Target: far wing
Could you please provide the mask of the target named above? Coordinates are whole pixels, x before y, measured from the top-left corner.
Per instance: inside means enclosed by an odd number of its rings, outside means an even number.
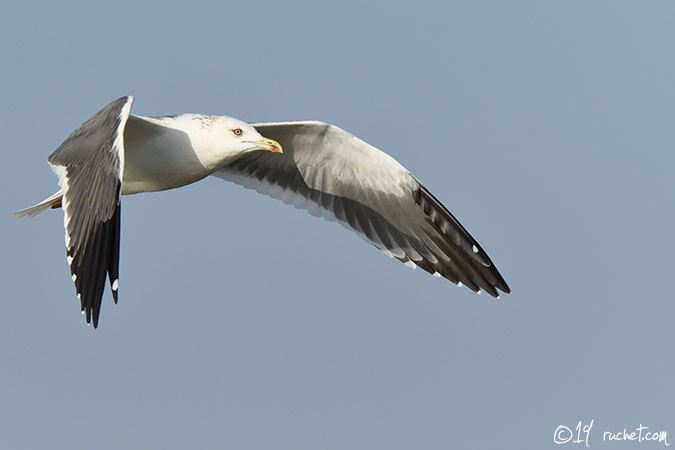
[[[86,121],[65,140],[47,159],[58,176],[63,195],[64,222],[66,234],[67,256],[82,311],[86,316],[87,324],[93,319],[93,326],[97,327],[106,274],[110,281],[113,297],[117,302],[120,226],[120,192],[124,161],[124,130],[134,98],[128,95],[109,104]]]
[[[260,123],[252,125],[264,136],[279,141],[284,153],[255,152],[246,155],[213,174],[219,177],[308,210],[310,214],[338,221],[383,252],[412,267],[418,266],[432,274],[442,276],[457,284],[463,284],[476,292],[481,289],[498,298],[498,289],[509,294],[510,289],[486,253],[450,212],[411,174],[390,156],[336,126],[320,122],[287,122],[283,123]]]

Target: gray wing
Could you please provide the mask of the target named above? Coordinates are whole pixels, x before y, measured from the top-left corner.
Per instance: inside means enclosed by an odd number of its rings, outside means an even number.
[[[110,281],[114,301],[117,301],[120,228],[120,192],[124,161],[124,147],[123,136],[125,126],[134,97],[128,96],[114,101],[92,116],[77,129],[49,156],[48,161],[58,176],[63,195],[64,222],[66,237],[67,256],[82,311],[87,321],[97,327],[106,275]]]
[[[322,122],[252,123],[263,136],[277,140],[283,148],[283,155],[264,152],[254,152],[241,157],[214,174],[219,177],[308,210],[310,214],[338,221],[383,252],[412,267],[418,266],[431,274],[442,276],[459,285],[463,284],[476,292],[483,290],[498,298],[498,289],[509,294],[510,289],[484,250],[448,210],[411,174],[390,156],[339,128]]]

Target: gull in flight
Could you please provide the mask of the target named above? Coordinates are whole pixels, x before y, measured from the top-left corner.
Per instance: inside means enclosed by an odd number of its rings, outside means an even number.
[[[126,96],[113,101],[82,124],[49,156],[48,161],[59,180],[60,190],[40,203],[15,213],[18,217],[33,216],[51,208],[63,208],[67,259],[85,320],[97,327],[105,283],[108,277],[115,304],[119,295],[120,195],[174,189],[214,175],[306,210],[312,215],[338,222],[384,253],[413,268],[417,267],[479,293],[483,290],[499,299],[499,290],[508,294],[511,290],[484,250],[442,203],[423,186],[421,182],[392,157],[336,126],[316,121],[308,121],[249,124],[231,117],[194,114],[154,117],[130,115],[133,96]]]

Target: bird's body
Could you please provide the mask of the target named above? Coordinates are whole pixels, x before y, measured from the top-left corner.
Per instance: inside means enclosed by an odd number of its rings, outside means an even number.
[[[122,182],[122,195],[173,189],[201,180],[237,157],[239,153],[225,153],[219,144],[223,130],[229,127],[242,127],[247,124],[234,122],[232,118],[194,114],[184,114],[157,118],[130,115],[124,134],[125,150],[125,161]]]
[[[39,204],[18,212],[20,216],[37,214],[51,207],[63,206],[68,260],[84,314],[97,325],[106,273],[116,301],[118,285],[120,195],[166,190],[183,186],[213,175],[258,191],[330,220],[336,220],[385,253],[412,267],[418,266],[432,274],[445,277],[459,285],[464,284],[476,292],[482,289],[497,297],[498,290],[511,291],[484,251],[454,217],[417,179],[392,157],[339,128],[322,122],[289,122],[249,124],[230,117],[189,114],[161,117],[146,117],[129,115],[133,97],[123,97],[105,107],[69,136],[48,160],[59,177],[61,190]]]

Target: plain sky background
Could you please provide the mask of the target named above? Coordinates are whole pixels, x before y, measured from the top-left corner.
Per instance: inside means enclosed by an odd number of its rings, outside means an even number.
[[[675,7],[672,2],[230,2],[9,2],[0,6],[3,166],[0,224],[3,238],[0,315],[0,447],[4,449],[409,449],[582,448],[552,443],[555,427],[593,421],[591,448],[636,448],[637,443],[602,443],[602,431],[644,426],[667,431],[675,444],[674,280]],[[514,291],[498,302],[391,260],[341,228],[249,190],[213,178],[175,191],[123,198],[119,305],[106,292],[98,331],[84,325],[66,264],[61,211],[50,211],[32,220],[17,220],[10,213],[53,194],[58,184],[45,159],[73,129],[108,102],[125,94],[135,94],[134,114],[161,115],[188,112],[231,115],[249,121],[317,119],[334,123],[393,155],[445,203],[485,248]]]

